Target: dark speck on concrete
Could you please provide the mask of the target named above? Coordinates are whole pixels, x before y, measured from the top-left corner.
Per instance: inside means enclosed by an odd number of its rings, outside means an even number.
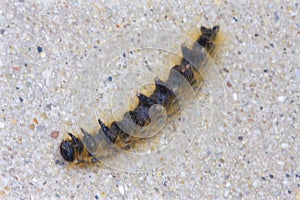
[[[274,13],[274,20],[275,22],[279,20],[279,16],[277,11],[275,12]]]
[[[64,162],[60,161],[61,160],[56,160],[55,163],[57,165],[64,166]]]
[[[108,81],[112,81],[112,77],[110,75],[108,78]]]
[[[50,103],[51,104],[46,104],[46,108],[47,110],[51,110],[52,108],[52,104]]]
[[[43,50],[41,46],[38,46],[37,49],[38,53],[41,53]]]
[[[167,181],[164,181],[163,184],[166,188],[167,185]]]

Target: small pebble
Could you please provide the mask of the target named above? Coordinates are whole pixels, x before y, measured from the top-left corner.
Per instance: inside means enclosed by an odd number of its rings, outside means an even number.
[[[124,195],[125,191],[124,192],[124,187],[121,185],[122,186],[118,186],[120,187],[118,188],[120,193],[123,195]]]
[[[233,93],[232,96],[234,101],[237,101],[238,100],[238,96],[237,93]]]
[[[228,80],[227,85],[230,89],[232,86],[232,85]]]
[[[59,134],[59,131],[52,131],[51,133],[51,137],[54,138],[58,138]]]
[[[290,146],[288,144],[284,143],[281,144],[282,149],[286,149]]]
[[[277,11],[275,12],[274,13],[274,20],[275,22],[279,20],[279,16]]]
[[[33,130],[35,129],[35,125],[34,124],[30,124],[29,127],[32,131]]]
[[[252,185],[254,185],[252,186],[256,188],[259,187],[259,182],[258,181],[254,181]]]
[[[227,73],[229,73],[229,70],[227,68],[223,68],[223,71]]]
[[[4,128],[5,126],[6,125],[2,122],[0,122],[0,128]]]
[[[57,165],[63,166],[64,164],[65,163],[59,160],[56,160],[55,163]]]
[[[44,58],[45,57],[45,53],[43,52],[40,53],[41,58]]]
[[[284,102],[286,98],[285,96],[279,96],[278,99],[279,102]]]
[[[11,68],[15,71],[18,71],[22,68],[19,66],[14,66]]]
[[[33,122],[36,124],[38,124],[38,120],[35,118],[34,117]]]
[[[52,108],[52,104],[46,104],[46,108],[49,110],[53,109]]]
[[[166,188],[167,185],[167,181],[164,181],[163,184]]]
[[[21,97],[19,97],[20,102],[23,103],[24,99]]]
[[[41,53],[43,50],[41,46],[38,46],[37,49],[38,53]]]

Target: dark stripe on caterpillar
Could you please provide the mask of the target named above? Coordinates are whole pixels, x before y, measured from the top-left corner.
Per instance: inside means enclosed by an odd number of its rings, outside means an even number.
[[[133,142],[138,140],[141,137],[151,136],[151,128],[142,134],[143,127],[147,127],[152,123],[157,123],[150,120],[157,119],[164,121],[165,111],[169,114],[175,113],[178,111],[179,103],[177,98],[178,94],[182,94],[185,89],[186,82],[192,86],[197,86],[201,80],[201,76],[199,72],[199,67],[205,64],[207,53],[212,56],[215,52],[215,41],[219,30],[219,26],[215,26],[210,29],[201,26],[201,35],[190,49],[183,44],[181,49],[183,56],[179,64],[172,67],[168,79],[164,82],[156,77],[155,82],[155,88],[152,94],[148,96],[140,93],[137,94],[139,102],[135,109],[125,113],[123,120],[116,122],[117,121],[112,122],[110,126],[105,125],[99,118],[98,122],[101,128],[96,135],[92,135],[83,129],[81,128],[83,135],[82,140],[70,133],[68,134],[71,138],[63,141],[60,146],[60,152],[63,158],[67,161],[79,163],[91,163],[111,155],[112,152],[117,152],[113,149],[123,149],[130,148]]]

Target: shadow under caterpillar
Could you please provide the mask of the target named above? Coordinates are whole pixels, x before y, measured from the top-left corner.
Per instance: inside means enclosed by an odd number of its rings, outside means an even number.
[[[197,87],[203,80],[199,71],[201,66],[205,65],[207,61],[207,56],[213,57],[216,51],[216,42],[219,30],[219,25],[212,28],[201,27],[201,36],[196,40],[191,49],[183,44],[181,45],[182,57],[180,63],[171,68],[169,76],[165,82],[156,77],[155,82],[155,88],[152,94],[147,96],[138,92],[137,97],[139,102],[136,108],[125,113],[122,121],[113,121],[109,126],[104,124],[99,118],[98,122],[101,128],[96,135],[90,134],[82,128],[83,137],[78,139],[73,133],[68,133],[69,139],[63,140],[60,146],[60,153],[65,160],[77,164],[91,164],[103,159],[118,151],[115,149],[127,149],[132,147],[135,141],[139,141],[143,137],[151,137],[161,123],[165,122],[167,114],[170,115],[178,112],[180,104],[178,97],[184,98],[184,93],[189,91],[188,86]]]

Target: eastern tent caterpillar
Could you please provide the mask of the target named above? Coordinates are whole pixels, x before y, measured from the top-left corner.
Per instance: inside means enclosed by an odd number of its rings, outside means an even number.
[[[77,163],[92,163],[106,158],[122,149],[131,148],[136,141],[141,140],[140,137],[150,137],[159,125],[165,121],[166,116],[178,112],[180,101],[178,97],[183,98],[186,96],[183,94],[188,92],[190,87],[198,87],[202,79],[199,68],[207,63],[207,56],[213,57],[216,51],[216,42],[219,30],[219,26],[214,26],[212,29],[201,27],[201,35],[190,49],[183,44],[181,50],[183,55],[180,63],[171,68],[169,76],[165,82],[159,79],[155,79],[155,88],[152,94],[147,96],[138,92],[137,97],[139,102],[136,108],[124,114],[124,118],[120,121],[114,121],[108,126],[99,119],[98,122],[101,128],[96,135],[91,135],[81,127],[81,131],[84,137],[79,138],[69,132],[70,138],[62,142],[60,146],[60,152],[63,158],[67,161]],[[126,160],[127,156],[122,159]]]

